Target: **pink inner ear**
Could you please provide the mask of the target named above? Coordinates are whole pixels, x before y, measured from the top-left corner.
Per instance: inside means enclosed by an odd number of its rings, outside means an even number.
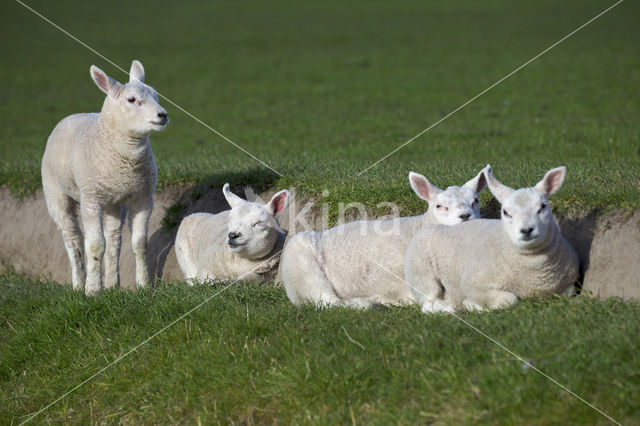
[[[109,80],[106,74],[99,72],[95,72],[93,73],[94,81],[97,83],[98,87],[102,89],[105,93],[109,93]]]
[[[412,180],[415,189],[418,194],[426,200],[430,200],[431,196],[431,189],[429,185],[428,185],[426,181],[418,177],[413,177]]]
[[[271,211],[272,211],[274,216],[276,216],[279,214],[284,210],[286,199],[287,194],[285,193],[281,193],[273,199],[272,199],[270,203]]]
[[[544,183],[544,189],[547,194],[551,194],[555,192],[560,187],[562,180],[562,173],[560,172],[555,172],[548,177]]]

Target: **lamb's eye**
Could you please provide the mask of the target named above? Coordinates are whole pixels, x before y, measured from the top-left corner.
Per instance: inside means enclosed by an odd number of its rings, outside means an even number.
[[[441,210],[448,211],[448,207],[444,206],[440,204],[436,205],[436,208]]]
[[[479,199],[476,197],[474,200],[473,205],[477,205],[479,203]]]
[[[130,103],[134,103],[136,100],[136,98],[132,96],[133,97],[130,97],[126,100]]]
[[[538,215],[539,214],[548,206],[544,203],[543,203],[538,211]]]
[[[254,227],[259,225],[263,223],[263,221],[258,221],[256,222],[255,222],[251,225]]]
[[[507,218],[511,218],[511,216],[504,208],[503,211],[503,215],[507,217]]]

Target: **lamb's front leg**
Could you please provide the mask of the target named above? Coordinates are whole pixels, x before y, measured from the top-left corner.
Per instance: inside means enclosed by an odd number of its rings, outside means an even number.
[[[121,247],[121,242],[122,228],[126,214],[126,206],[113,206],[105,207],[104,216],[104,231],[106,243],[106,247],[104,257],[104,282],[105,288],[119,287],[119,258]]]
[[[414,298],[421,306],[422,312],[427,313],[450,313],[455,312],[454,308],[444,300],[444,289],[440,281],[426,264],[416,262],[414,259],[410,259],[405,266],[405,282]]]
[[[517,303],[518,299],[514,293],[495,289],[489,289],[468,291],[467,290],[466,299],[463,303],[466,310],[484,310],[484,308],[492,309],[502,309],[507,308]]]
[[[153,207],[153,198],[142,200],[131,206],[131,228],[132,248],[135,256],[136,276],[136,281],[137,287],[146,287],[150,284],[147,259],[147,242],[148,224]]]
[[[102,207],[97,201],[83,198],[81,201],[81,214],[85,235],[84,244],[86,259],[86,275],[85,294],[89,295],[94,294],[101,289],[102,272],[101,267],[105,246],[102,224]]]

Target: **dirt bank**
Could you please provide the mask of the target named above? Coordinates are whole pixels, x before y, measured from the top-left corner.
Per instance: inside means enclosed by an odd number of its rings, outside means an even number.
[[[616,212],[600,216],[592,214],[559,218],[558,222],[563,233],[580,255],[583,291],[598,297],[617,297],[640,300],[640,212],[629,213]],[[61,236],[47,212],[42,192],[23,200],[17,200],[4,186],[0,191],[0,264],[13,266],[17,271],[35,276],[48,277],[59,282],[70,283],[70,269]],[[149,266],[152,274],[166,280],[182,278],[173,249],[176,227],[169,230],[162,221],[178,223],[181,217],[196,211],[218,212],[229,208],[220,190],[204,191],[196,200],[192,195],[192,187],[170,187],[157,194],[149,232]],[[286,211],[280,219],[285,228],[295,232],[301,229],[318,229],[320,222],[309,207],[309,200],[298,199],[294,204],[297,211]],[[134,278],[134,265],[129,230],[123,232],[123,247],[121,257],[121,281],[124,288],[131,288]],[[267,201],[272,194],[260,194]]]

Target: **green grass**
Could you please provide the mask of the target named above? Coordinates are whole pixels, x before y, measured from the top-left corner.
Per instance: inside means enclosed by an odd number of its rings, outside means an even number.
[[[166,132],[151,137],[162,185],[193,182],[220,187],[225,181],[273,187],[298,186],[313,195],[329,189],[330,200],[367,202],[398,201],[407,212],[421,211],[405,180],[408,170],[421,171],[441,187],[471,178],[485,163],[492,163],[497,177],[512,186],[534,184],[548,168],[564,163],[570,168],[565,188],[554,198],[558,211],[640,207],[640,134],[636,128],[640,113],[640,73],[638,3],[627,1],[360,177],[356,174],[613,3],[601,0],[557,2],[460,1],[451,3],[398,1],[244,2],[110,2],[109,10],[127,10],[123,13],[105,13],[101,2],[55,3],[32,0],[28,3],[126,69],[134,57],[144,62],[150,84],[284,174],[276,175],[165,102],[172,121]],[[92,62],[122,81],[126,76],[16,3],[4,2],[0,8],[0,45],[4,62],[0,72],[0,184],[6,184],[18,195],[29,194],[40,186],[39,163],[48,133],[61,118],[74,112],[99,110],[103,96],[87,75]]]
[[[0,423],[17,423],[78,384],[207,298],[208,302],[36,417],[36,425],[45,422],[89,423],[226,423],[230,422],[283,423],[347,423],[354,419],[358,424],[429,423],[607,424],[607,419],[452,316],[425,316],[415,307],[365,310],[297,308],[290,305],[282,288],[257,284],[188,287],[183,283],[163,283],[153,290],[133,292],[106,291],[91,299],[58,284],[7,274],[0,276]],[[640,361],[637,355],[637,337],[640,332],[640,306],[615,300],[599,301],[584,297],[569,299],[556,298],[520,303],[509,310],[461,316],[618,421],[636,425],[640,415]]]
[[[256,189],[296,187],[305,194],[329,193],[323,199],[330,203],[361,201],[372,207],[383,200],[398,203],[403,215],[424,211],[424,204],[413,195],[406,181],[410,169],[424,174],[440,187],[465,182],[490,162],[498,179],[513,187],[533,185],[551,166],[568,165],[568,180],[553,200],[554,212],[640,208],[640,100],[639,3],[627,1],[363,175],[359,172],[609,6],[612,0],[516,2],[502,1],[415,2],[407,0],[339,2],[252,1],[132,2],[27,1],[33,7],[126,69],[135,57],[145,63],[148,83],[282,173],[280,177],[165,102],[172,124],[151,138],[159,169],[160,186],[195,182],[195,195],[225,182],[253,185]],[[282,290],[263,284],[230,287],[194,312],[38,416],[35,422],[106,423],[349,423],[474,423],[579,424],[606,423],[606,419],[454,318],[422,315],[416,307],[357,311],[293,308]],[[56,284],[0,274],[0,423],[17,423],[107,365],[176,318],[225,287],[188,287],[183,283],[164,283],[155,289],[135,293],[107,291],[91,299]],[[637,355],[640,313],[638,305],[579,297],[521,303],[506,311],[462,316],[619,421],[636,425],[640,416],[640,362]],[[104,97],[89,78],[88,65],[95,63],[121,82],[126,76],[13,1],[0,3],[0,183],[22,197],[40,188],[40,161],[48,135],[59,120],[72,113],[99,110]],[[175,226],[184,206],[173,206],[164,225]]]

